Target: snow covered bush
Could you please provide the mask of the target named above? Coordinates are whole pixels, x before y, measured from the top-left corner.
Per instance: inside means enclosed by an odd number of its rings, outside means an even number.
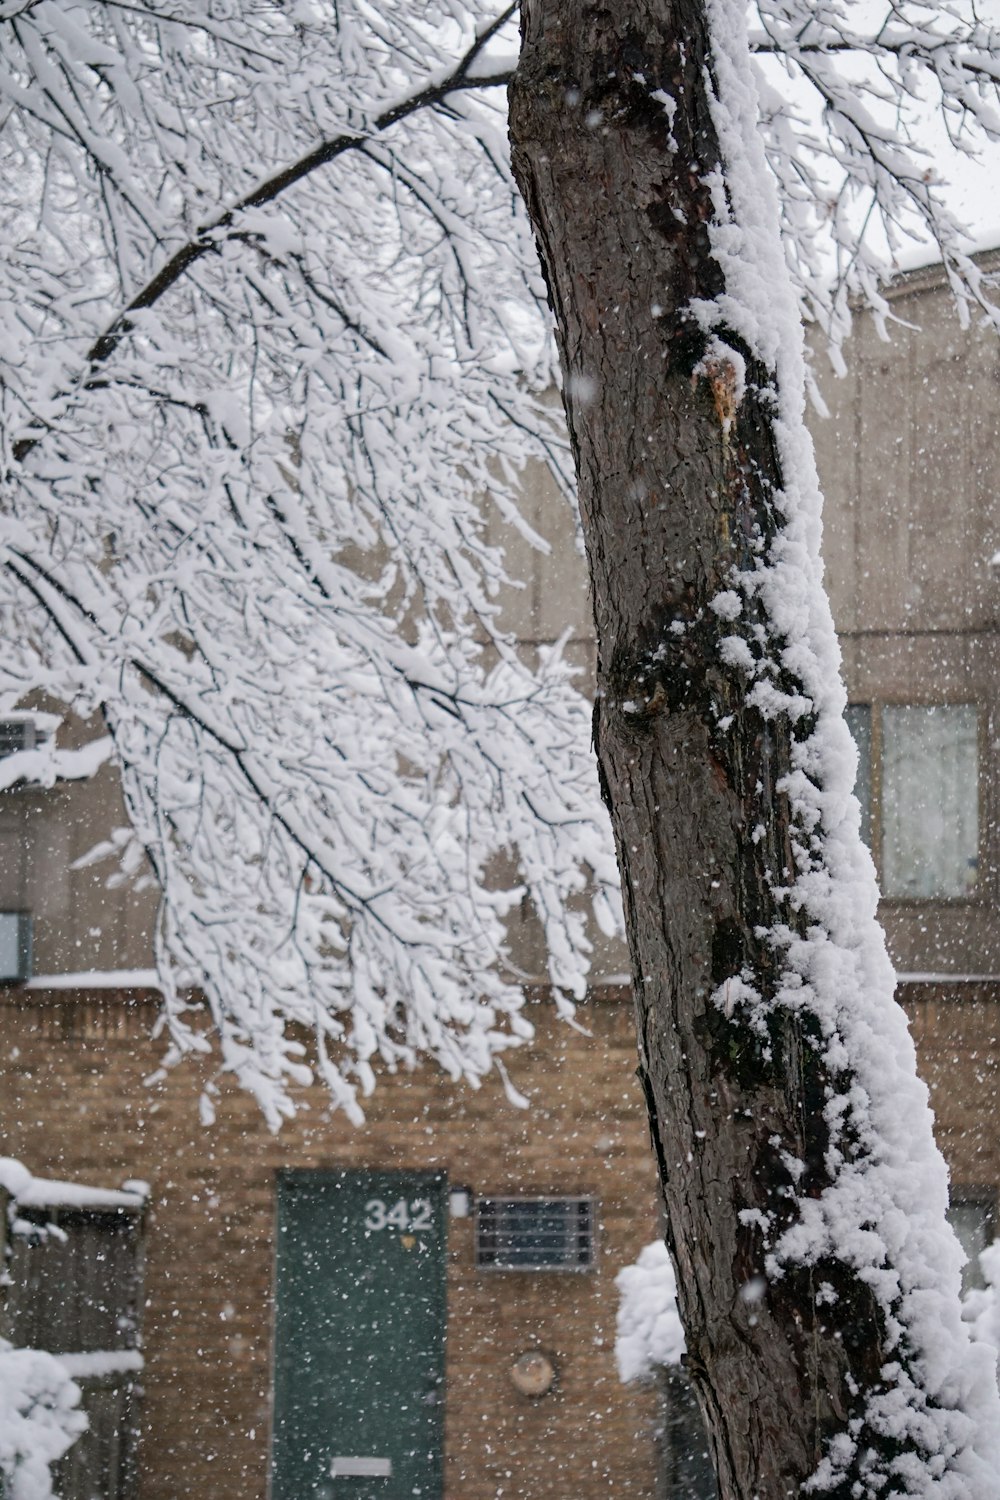
[[[17,1349],[0,1339],[0,1491],[6,1500],[50,1500],[53,1495],[50,1466],[64,1454],[87,1425],[86,1416],[79,1408],[80,1391],[63,1366],[55,1357],[37,1350]]]
[[[619,1375],[623,1382],[649,1378],[658,1367],[680,1364],[684,1349],[684,1335],[677,1306],[674,1270],[665,1243],[657,1241],[644,1247],[635,1262],[618,1273],[615,1283],[619,1294],[615,1349]]]
[[[985,1283],[984,1288],[971,1288],[963,1298],[963,1319],[968,1323],[974,1339],[992,1346],[1000,1360],[1000,1240],[996,1240],[979,1255],[979,1263]]]

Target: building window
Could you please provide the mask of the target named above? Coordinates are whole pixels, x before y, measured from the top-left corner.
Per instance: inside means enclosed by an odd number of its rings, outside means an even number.
[[[0,911],[0,984],[22,982],[31,977],[32,951],[32,921],[30,913],[24,912]]]
[[[37,749],[49,743],[59,719],[55,715],[20,712],[0,719],[0,759],[19,752]]]
[[[963,1269],[962,1289],[963,1295],[972,1288],[982,1289],[985,1285],[979,1262],[980,1253],[993,1243],[997,1233],[997,1203],[995,1191],[954,1187],[951,1191],[947,1217],[967,1257],[967,1263]]]
[[[481,1268],[505,1270],[585,1271],[594,1265],[594,1201],[588,1198],[483,1198],[478,1201],[476,1213],[476,1261]]]
[[[955,899],[973,895],[978,877],[979,785],[978,711],[974,705],[854,705],[848,709],[847,721],[859,750],[859,769],[855,791],[861,805],[862,832],[876,856],[883,894],[890,899]]]
[[[850,704],[846,712],[846,721],[858,751],[858,767],[854,791],[861,808],[861,833],[866,844],[872,848],[872,768],[873,760],[872,729],[872,710],[870,704]]]

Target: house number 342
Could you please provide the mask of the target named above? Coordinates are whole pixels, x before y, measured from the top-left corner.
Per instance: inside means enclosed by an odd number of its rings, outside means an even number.
[[[365,1205],[364,1228],[370,1233],[392,1228],[402,1231],[411,1231],[432,1228],[431,1202],[424,1199],[407,1200],[399,1199],[390,1206],[382,1199],[371,1199]]]

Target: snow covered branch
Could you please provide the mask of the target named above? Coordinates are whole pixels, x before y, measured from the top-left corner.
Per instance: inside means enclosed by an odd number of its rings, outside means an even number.
[[[947,199],[947,174],[940,159],[972,155],[1000,140],[1000,30],[981,21],[974,4],[908,0],[878,8],[761,0],[756,9],[759,28],[751,36],[767,158],[779,186],[787,258],[804,311],[825,329],[834,357],[850,326],[852,297],[869,304],[884,321],[890,314],[879,290],[902,253],[920,243],[943,259],[963,317],[976,310],[1000,328],[997,300],[972,257],[970,243]],[[944,129],[932,128],[935,110]]]
[[[509,68],[472,77],[469,69],[492,37],[509,20],[516,7],[510,4],[495,21],[480,32],[453,70],[441,80],[424,84],[415,92],[379,110],[360,133],[343,133],[319,143],[297,160],[278,170],[198,229],[190,241],[174,252],[99,336],[87,352],[85,361],[88,382],[135,326],[135,314],[155,305],[200,258],[218,249],[223,239],[253,244],[258,234],[240,228],[240,218],[248,210],[265,206],[314,171],[333,163],[342,154],[365,147],[373,137],[417,112],[438,105],[458,90],[505,86],[510,80]],[[25,457],[35,439],[23,439],[13,447],[16,460]]]
[[[150,8],[42,2],[6,11],[0,36],[0,93],[8,112],[1,325],[8,359],[0,393],[4,445],[2,623],[19,646],[2,664],[2,705],[9,710],[34,689],[106,721],[134,830],[164,894],[157,946],[173,1056],[208,1045],[202,992],[228,1068],[253,1090],[273,1125],[290,1109],[289,1084],[308,1077],[302,1035],[312,1033],[310,1064],[354,1118],[380,1064],[394,1069],[430,1055],[455,1077],[478,1081],[500,1051],[530,1034],[504,916],[530,899],[548,936],[550,977],[565,1008],[583,992],[590,948],[578,895],[593,885],[604,924],[613,923],[616,877],[588,751],[589,711],[556,644],[523,652],[497,625],[505,527],[542,546],[519,512],[518,483],[531,458],[570,488],[567,440],[545,394],[553,379],[540,278],[507,163],[504,102],[514,6],[319,4]]]

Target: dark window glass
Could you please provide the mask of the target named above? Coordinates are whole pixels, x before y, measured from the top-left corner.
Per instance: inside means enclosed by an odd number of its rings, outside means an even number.
[[[35,726],[31,719],[0,719],[0,759],[23,750],[33,749],[36,743]]]
[[[979,1256],[994,1240],[996,1228],[996,1197],[986,1194],[962,1194],[959,1189],[953,1193],[947,1217],[968,1259],[963,1271],[963,1294],[971,1288],[982,1288],[985,1284],[979,1264]]]
[[[976,885],[978,860],[978,714],[974,705],[887,706],[882,710],[882,885],[885,896],[900,898],[954,898],[969,895]]]
[[[134,1500],[138,1483],[137,1450],[140,1422],[140,1356],[138,1352],[143,1295],[142,1227],[139,1213],[58,1206],[40,1208],[15,1202],[6,1269],[6,1298],[0,1319],[0,1334],[16,1344],[63,1355],[69,1373],[81,1388],[81,1402],[89,1427],[53,1469],[54,1493],[66,1500]]]
[[[3,1332],[16,1345],[67,1354],[135,1348],[138,1336],[142,1287],[141,1228],[138,1216],[126,1212],[32,1208],[17,1204],[18,1233],[10,1238],[9,1280]]]
[[[849,704],[846,713],[846,722],[858,749],[858,766],[854,791],[861,808],[861,833],[865,843],[872,846],[872,713],[870,704]]]

